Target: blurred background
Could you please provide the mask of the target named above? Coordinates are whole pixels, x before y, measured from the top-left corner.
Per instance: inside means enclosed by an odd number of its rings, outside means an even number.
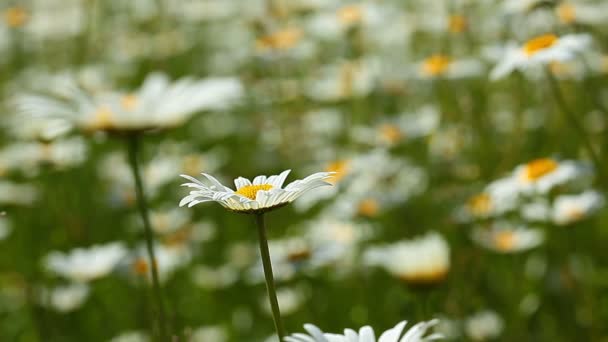
[[[279,301],[287,330],[293,334],[310,322],[331,333],[371,324],[380,333],[404,319],[412,322],[440,318],[436,331],[455,341],[608,341],[608,255],[606,251],[608,212],[605,207],[608,136],[608,3],[603,1],[473,0],[128,0],[0,0],[0,341],[152,341],[157,309],[124,136],[115,122],[124,119],[139,127],[141,168],[150,215],[168,330],[180,341],[271,341],[273,330],[253,217],[230,212],[214,202],[181,209],[178,204],[188,191],[179,175],[212,174],[230,188],[234,178],[276,174],[291,168],[288,182],[321,171],[334,171],[332,186],[311,192],[290,205],[266,215]],[[157,121],[182,111],[190,114],[169,124]],[[186,93],[180,79],[201,84],[197,91]],[[108,95],[125,114],[103,107]],[[132,121],[129,113],[147,104]],[[512,68],[495,78],[501,65]],[[160,96],[143,96],[154,87]]]

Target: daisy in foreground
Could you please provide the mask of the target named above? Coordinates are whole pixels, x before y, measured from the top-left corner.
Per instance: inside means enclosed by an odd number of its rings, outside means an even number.
[[[359,332],[349,329],[345,329],[344,334],[336,334],[324,333],[316,326],[307,323],[304,327],[309,334],[297,333],[289,336],[284,339],[285,342],[379,342],[419,342],[437,340],[444,338],[439,334],[433,334],[427,335],[428,331],[440,321],[436,319],[429,321],[421,322],[415,325],[404,333],[403,331],[407,323],[406,321],[402,321],[393,328],[386,331],[381,334],[377,341],[374,331],[371,327],[367,326],[362,327]]]
[[[292,202],[303,194],[313,189],[332,184],[327,181],[333,176],[334,172],[321,172],[313,174],[303,179],[294,181],[283,188],[283,184],[291,170],[287,170],[278,175],[268,176],[258,176],[251,180],[241,177],[234,180],[236,191],[222,185],[216,178],[204,173],[205,181],[200,181],[188,175],[181,175],[192,182],[182,185],[195,189],[180,202],[180,206],[188,205],[190,207],[203,202],[217,202],[229,210],[240,213],[254,214],[259,236],[260,253],[263,265],[267,290],[276,331],[280,342],[286,335],[281,321],[272,268],[264,220],[264,213],[286,205]]]
[[[241,177],[234,180],[236,191],[223,185],[212,176],[202,173],[207,182],[202,182],[190,176],[184,175],[181,176],[193,182],[183,184],[183,186],[195,188],[190,194],[182,199],[180,206],[188,205],[188,208],[200,203],[213,201],[232,211],[243,213],[259,214],[287,205],[308,191],[322,186],[331,185],[328,181],[332,177],[333,172],[318,172],[303,179],[294,181],[283,188],[283,184],[291,170],[286,170],[280,174],[268,177],[261,175],[251,180]]]

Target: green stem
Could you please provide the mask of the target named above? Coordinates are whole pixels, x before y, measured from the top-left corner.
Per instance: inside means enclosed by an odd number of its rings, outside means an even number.
[[[169,341],[165,325],[165,313],[162,294],[156,262],[153,240],[153,233],[151,227],[141,174],[140,174],[138,161],[139,139],[139,135],[133,135],[128,138],[128,151],[129,161],[132,171],[135,183],[137,203],[140,215],[144,224],[144,232],[152,277],[153,289],[157,301],[158,313],[158,324],[159,336],[161,341]]]
[[[256,224],[258,229],[260,249],[267,288],[268,295],[273,317],[275,328],[280,341],[283,341],[285,334],[280,314],[279,304],[277,299],[271,262],[267,239],[263,213],[255,215]]]
[[[597,153],[596,153],[592,144],[583,126],[568,106],[557,82],[550,70],[546,70],[546,74],[552,91],[562,112],[565,116],[566,119],[573,127],[582,140],[585,147],[598,173],[601,182],[603,185],[603,168]]]

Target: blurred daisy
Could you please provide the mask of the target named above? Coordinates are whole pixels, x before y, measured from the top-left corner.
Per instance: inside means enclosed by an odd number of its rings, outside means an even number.
[[[577,53],[584,51],[591,43],[591,37],[586,34],[569,34],[560,37],[554,34],[545,34],[531,39],[521,46],[517,47],[512,46],[508,48],[503,58],[493,70],[490,75],[491,79],[496,80],[505,76],[516,70],[522,70],[531,66],[546,65],[552,62],[557,61],[561,62],[573,59]]]
[[[515,168],[513,175],[520,190],[525,193],[546,193],[552,190],[554,187],[564,185],[582,179],[590,177],[591,173],[589,168],[578,162],[566,160],[562,162],[552,158],[540,158],[519,166]]]
[[[471,77],[482,74],[483,69],[482,65],[479,61],[472,59],[455,59],[450,56],[442,54],[434,54],[418,63],[417,70],[417,75],[422,78],[435,78],[440,77],[453,79],[460,78]]]
[[[58,312],[63,313],[71,312],[81,307],[89,296],[90,290],[88,285],[79,283],[69,285],[56,287],[51,289],[43,289],[41,295],[41,304],[49,307]]]
[[[467,335],[470,338],[475,341],[485,341],[496,338],[501,334],[504,328],[504,321],[496,312],[488,310],[479,312],[469,317],[465,322],[465,331]]]
[[[127,249],[120,243],[111,243],[104,245],[97,245],[86,248],[78,248],[66,253],[55,251],[48,254],[44,260],[45,268],[51,272],[77,282],[88,282],[105,276],[111,272],[114,268],[127,254]]]
[[[198,80],[186,78],[171,82],[165,74],[153,73],[147,77],[139,90],[129,93],[109,92],[98,94],[91,94],[72,84],[66,84],[64,92],[68,95],[67,99],[49,96],[31,95],[18,96],[15,105],[20,113],[37,117],[58,117],[67,119],[85,131],[128,132],[134,132],[175,127],[185,122],[196,112],[203,110],[213,110],[222,109],[241,97],[243,91],[241,83],[233,78],[221,78]]]
[[[587,191],[576,195],[563,195],[557,196],[554,202],[552,216],[553,222],[559,225],[566,225],[585,219],[597,211],[604,206],[605,200],[603,195],[595,191]]]
[[[407,321],[402,321],[393,328],[383,332],[377,340],[373,328],[366,326],[360,328],[358,332],[351,329],[345,329],[344,334],[337,334],[325,333],[314,325],[310,324],[303,325],[308,334],[299,333],[293,334],[285,338],[285,342],[380,342],[419,342],[437,340],[442,339],[442,336],[438,334],[429,334],[430,329],[437,324],[439,320],[430,320],[416,324],[404,332]]]
[[[608,4],[604,3],[585,3],[570,1],[562,1],[554,9],[556,15],[560,22],[567,25],[572,24],[580,24],[595,25],[603,23],[608,19]]]
[[[538,229],[530,229],[523,226],[515,226],[507,222],[495,222],[490,229],[478,227],[472,232],[472,239],[477,243],[483,247],[501,253],[513,253],[522,252],[536,247],[544,241],[544,235],[542,231]]]
[[[423,236],[407,241],[403,241],[381,247],[375,247],[371,248],[365,252],[364,257],[365,262],[369,265],[377,265],[383,267],[394,276],[410,284],[417,285],[428,285],[440,282],[446,277],[450,267],[450,261],[449,246],[442,236],[435,232],[431,232]]]
[[[323,186],[332,185],[326,181],[333,175],[329,172],[321,172],[313,174],[301,180],[294,181],[283,188],[283,183],[291,170],[286,170],[280,174],[268,177],[264,176],[258,176],[251,180],[241,177],[234,180],[236,191],[224,186],[212,176],[203,173],[207,181],[203,182],[186,175],[181,176],[193,182],[182,184],[184,186],[196,189],[181,200],[180,206],[188,205],[188,208],[200,203],[213,201],[232,211],[244,213],[260,213],[272,210],[288,204],[310,190]]]
[[[151,268],[155,267],[158,273],[160,283],[168,280],[172,274],[189,263],[192,258],[192,253],[188,247],[182,245],[168,246],[161,244],[155,244],[155,256],[154,265],[150,266],[149,258],[146,250],[143,245],[136,248],[134,255],[129,259],[131,275],[138,277],[143,277],[150,282],[152,279]]]
[[[2,19],[5,26],[13,29],[22,27],[26,24],[30,17],[30,15],[26,9],[20,6],[13,6],[2,10]]]
[[[0,204],[5,205],[18,205],[27,206],[33,204],[37,200],[39,193],[36,188],[32,185],[26,184],[19,184],[7,181],[0,181]]]

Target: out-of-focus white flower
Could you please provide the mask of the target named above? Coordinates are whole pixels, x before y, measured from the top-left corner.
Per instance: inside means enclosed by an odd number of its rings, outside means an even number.
[[[44,260],[45,267],[51,272],[77,282],[88,282],[105,276],[110,273],[119,262],[127,255],[127,249],[120,243],[117,242],[104,245],[98,245],[87,248],[77,248],[67,253],[56,251],[49,253]]]
[[[116,132],[143,131],[175,127],[185,122],[196,112],[203,110],[215,110],[225,108],[241,97],[243,92],[241,82],[233,78],[216,78],[197,80],[186,78],[171,82],[165,74],[153,73],[147,77],[139,90],[131,93],[112,92],[92,95],[73,84],[66,84],[62,91],[68,95],[67,99],[37,95],[22,95],[17,97],[15,105],[20,113],[31,116],[58,117],[67,119],[85,131],[101,131]]]
[[[353,97],[360,97],[368,95],[373,89],[376,84],[379,71],[379,66],[376,60],[364,60],[344,61],[337,64],[326,66],[320,69],[319,74],[314,76],[309,79],[307,89],[307,94],[313,99],[319,101],[337,101]]]
[[[71,167],[78,165],[86,159],[86,153],[87,149],[84,141],[80,137],[50,142],[40,142],[18,143],[6,147],[0,151],[0,173],[12,170],[18,170],[27,175],[35,175],[41,165],[51,165],[59,169]]]
[[[152,266],[157,271],[160,282],[166,282],[174,272],[188,264],[192,258],[192,252],[187,246],[181,245],[172,245],[156,244],[154,249],[155,259],[151,267],[150,265],[148,253],[143,245],[136,248],[134,254],[128,262],[130,269],[132,275],[142,277],[148,281],[152,281]]]
[[[35,202],[38,197],[38,192],[36,188],[32,185],[26,184],[18,184],[7,181],[0,181],[0,204],[7,205],[19,205],[26,206],[30,205]]]
[[[503,319],[494,311],[486,310],[488,311],[482,311],[475,314],[468,318],[465,322],[465,332],[473,341],[484,341],[498,337],[502,332],[504,328]]]
[[[285,338],[285,342],[380,342],[422,342],[442,339],[442,336],[438,334],[429,334],[430,329],[437,324],[439,320],[431,320],[418,323],[413,326],[408,330],[404,331],[407,321],[402,321],[393,328],[382,333],[377,340],[373,328],[366,326],[360,328],[358,332],[351,329],[345,329],[344,334],[337,334],[325,333],[313,324],[306,324],[304,327],[308,334],[296,333]]]
[[[228,341],[228,334],[226,329],[220,326],[202,326],[193,330],[187,342],[224,342]]]
[[[415,285],[424,285],[437,283],[442,281],[446,277],[450,267],[450,257],[449,246],[442,236],[435,232],[431,232],[423,236],[410,240],[398,242],[384,246],[371,248],[365,252],[364,257],[366,264],[381,266],[394,276],[408,283]]]
[[[251,181],[242,177],[235,179],[236,191],[224,186],[212,176],[203,173],[208,183],[208,185],[192,177],[185,175],[181,176],[193,182],[182,185],[196,189],[180,201],[180,206],[187,205],[191,207],[197,204],[210,201],[217,202],[229,210],[246,213],[258,213],[268,211],[289,204],[306,192],[321,186],[332,185],[326,181],[333,175],[327,172],[321,172],[313,174],[301,180],[294,181],[283,188],[283,183],[291,170],[286,170],[279,175],[269,176],[257,176]]]
[[[140,331],[126,331],[128,332],[124,332],[117,336],[109,340],[108,342],[149,342],[150,340],[149,336],[144,332]]]
[[[533,38],[523,45],[518,47],[514,46],[509,47],[504,57],[492,71],[490,77],[495,80],[503,77],[509,74],[513,71],[528,68],[532,66],[546,65],[551,62],[558,61],[566,61],[574,58],[576,54],[586,49],[591,44],[591,37],[586,34],[570,34],[559,37],[553,34],[547,34]]]
[[[89,296],[90,290],[88,285],[80,283],[76,283],[68,285],[56,287],[51,289],[43,289],[42,291],[40,300],[43,305],[47,305],[51,308],[61,313],[71,312],[81,307]]]
[[[289,315],[294,313],[303,305],[306,300],[306,293],[300,288],[279,288],[277,291],[277,298],[282,315]],[[269,299],[266,297],[259,300],[265,313],[271,315],[272,313],[269,302]]]
[[[483,66],[481,62],[475,59],[455,59],[451,56],[440,54],[435,54],[415,64],[413,75],[419,78],[425,79],[440,78],[456,79],[479,76],[483,73]]]
[[[526,251],[536,247],[544,241],[544,235],[542,231],[538,229],[531,229],[524,226],[519,226],[509,222],[495,222],[490,229],[486,228],[478,227],[472,232],[472,239],[477,243],[483,247],[501,253],[514,253]]]
[[[603,195],[595,191],[590,190],[576,195],[561,195],[557,197],[554,202],[552,217],[554,223],[561,225],[567,225],[586,218],[604,206],[605,200]]]
[[[554,9],[556,15],[562,24],[575,24],[575,23],[591,25],[595,25],[603,23],[608,19],[608,4],[604,3],[589,3],[570,1],[562,1]]]
[[[194,266],[192,270],[192,281],[198,286],[205,289],[219,289],[229,287],[237,281],[239,277],[239,273],[237,269],[231,265],[227,264],[216,268],[213,268],[202,265]]]
[[[527,193],[539,193],[544,194],[552,190],[554,187],[568,184],[584,178],[590,178],[591,174],[591,170],[582,164],[577,162],[568,160],[560,161],[550,158],[540,158],[516,167],[512,176],[516,181],[520,191]]]

